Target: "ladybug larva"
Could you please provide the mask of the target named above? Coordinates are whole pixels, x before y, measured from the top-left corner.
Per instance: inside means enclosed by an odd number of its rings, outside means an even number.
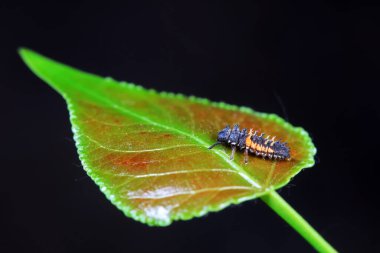
[[[248,161],[248,152],[264,158],[268,157],[269,159],[280,160],[290,160],[290,148],[288,147],[286,142],[276,141],[274,136],[271,140],[269,136],[265,138],[263,133],[259,135],[257,131],[253,132],[251,128],[248,133],[246,128],[239,130],[239,125],[236,123],[232,129],[228,125],[222,130],[218,133],[217,142],[210,146],[209,149],[211,149],[219,144],[226,144],[232,146],[232,152],[230,158],[232,161],[237,147],[241,150],[244,150],[244,162],[247,163]]]

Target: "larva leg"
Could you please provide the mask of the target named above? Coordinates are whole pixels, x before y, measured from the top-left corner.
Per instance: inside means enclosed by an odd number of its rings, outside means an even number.
[[[247,147],[244,151],[244,163],[247,164],[248,162],[248,149]]]
[[[211,149],[217,145],[221,144],[222,143],[218,141],[218,142],[215,143],[208,148],[209,149]]]
[[[236,146],[234,144],[232,147],[232,152],[230,158],[230,160],[233,160],[234,159],[234,155],[236,150]]]

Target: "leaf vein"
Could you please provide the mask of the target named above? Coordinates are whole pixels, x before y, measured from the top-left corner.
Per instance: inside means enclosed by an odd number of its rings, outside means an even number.
[[[90,141],[102,148],[110,151],[124,153],[137,153],[150,152],[154,152],[166,150],[171,149],[185,147],[194,146],[192,147],[199,146],[200,145],[194,144],[183,144],[171,146],[169,146],[161,148],[146,149],[138,150],[128,150],[118,149],[107,147],[87,135],[83,134],[82,136],[87,138]]]
[[[173,197],[183,195],[192,195],[201,193],[205,192],[214,191],[220,192],[218,191],[237,190],[251,190],[252,192],[253,188],[252,187],[242,186],[226,186],[224,187],[205,188],[203,189],[197,190],[183,191],[179,191],[175,193],[165,194],[159,194],[161,195],[156,194],[152,194],[134,195],[133,192],[128,194],[128,199],[160,199]]]

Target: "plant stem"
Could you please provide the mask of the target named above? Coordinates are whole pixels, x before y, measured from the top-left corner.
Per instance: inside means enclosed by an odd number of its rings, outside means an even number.
[[[309,223],[289,205],[276,191],[272,191],[260,198],[281,217],[301,235],[307,241],[319,252],[326,252],[330,253],[333,252],[337,252]]]

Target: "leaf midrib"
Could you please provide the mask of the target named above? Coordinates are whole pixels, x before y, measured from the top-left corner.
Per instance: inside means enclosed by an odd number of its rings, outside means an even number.
[[[86,94],[103,103],[110,106],[110,108],[116,109],[123,114],[134,117],[139,120],[147,123],[167,130],[173,132],[186,136],[189,138],[205,147],[208,147],[209,143],[193,135],[178,129],[157,122],[148,117],[139,114],[127,109],[124,107],[105,97],[100,96],[96,93],[92,92],[88,89],[83,89],[79,86],[71,86],[72,89],[75,89]],[[225,162],[238,172],[241,177],[249,183],[255,188],[262,188],[260,184],[256,182],[254,178],[250,175],[240,166],[233,161],[227,158],[224,153],[218,150],[214,149],[209,151],[216,154]],[[55,85],[55,80],[50,80],[49,75],[41,74],[45,71],[40,71],[34,64],[27,59],[26,62],[30,64],[32,71],[43,80],[58,90],[60,90],[60,85]],[[63,64],[57,63],[53,61],[53,64],[59,68],[67,69],[72,72],[78,71],[74,69]],[[71,98],[62,89],[59,93],[66,99],[68,104],[72,103],[71,102]],[[69,79],[64,75],[57,75],[62,79],[71,83]],[[83,73],[86,75],[94,76],[103,80],[103,78],[93,74],[87,73]]]

